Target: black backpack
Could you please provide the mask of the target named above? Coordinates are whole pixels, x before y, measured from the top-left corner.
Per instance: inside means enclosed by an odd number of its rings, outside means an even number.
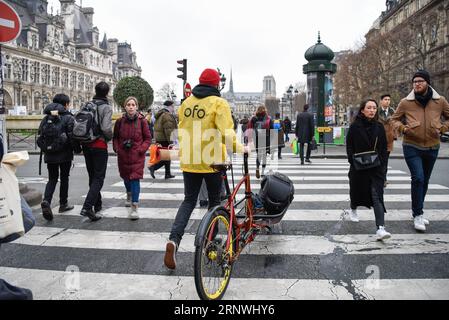
[[[266,176],[263,180],[261,185],[261,189],[259,195],[263,202],[268,215],[278,215],[286,211],[293,201],[295,192],[294,185],[290,179],[285,175],[277,172]]]
[[[74,118],[73,140],[78,142],[82,144],[86,144],[91,143],[98,139],[100,135],[101,130],[100,129],[99,123],[98,106],[92,101],[85,104],[81,111],[76,114]]]
[[[65,129],[64,122],[59,115],[47,115],[42,121],[40,126],[38,139],[37,140],[37,144],[43,153],[56,153],[62,151],[67,144],[68,140],[67,132],[66,134]]]

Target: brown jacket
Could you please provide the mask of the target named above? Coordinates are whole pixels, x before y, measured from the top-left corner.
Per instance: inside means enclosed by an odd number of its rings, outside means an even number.
[[[393,108],[389,108],[388,111],[388,117],[384,112],[383,108],[379,108],[379,120],[384,126],[386,134],[387,142],[387,149],[389,153],[393,152],[394,146],[394,142],[397,138],[397,132],[394,128],[391,122],[391,117],[394,115],[395,111]]]
[[[178,128],[176,119],[167,109],[163,109],[155,116],[156,120],[154,126],[154,134],[156,142],[159,143],[165,142],[172,143],[173,141],[172,137],[172,133]]]
[[[400,133],[404,133],[405,128],[407,130],[404,136],[404,144],[409,144],[425,148],[429,148],[434,147],[440,144],[440,134],[449,131],[449,104],[447,100],[441,96],[432,88],[433,92],[433,97],[425,108],[418,103],[415,99],[415,93],[413,92],[406,98],[401,101],[392,119],[392,123],[395,129],[399,130]]]

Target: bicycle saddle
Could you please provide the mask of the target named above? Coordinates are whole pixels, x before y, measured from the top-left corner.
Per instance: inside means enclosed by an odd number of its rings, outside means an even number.
[[[230,170],[232,168],[232,164],[230,163],[224,163],[220,164],[212,164],[210,167],[214,170],[218,172],[224,172]]]

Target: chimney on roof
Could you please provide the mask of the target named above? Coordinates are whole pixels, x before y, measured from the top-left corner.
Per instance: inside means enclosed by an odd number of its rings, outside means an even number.
[[[87,8],[81,8],[81,12],[83,13],[87,20],[89,24],[90,28],[93,28],[93,22],[94,8],[90,7],[85,7]]]

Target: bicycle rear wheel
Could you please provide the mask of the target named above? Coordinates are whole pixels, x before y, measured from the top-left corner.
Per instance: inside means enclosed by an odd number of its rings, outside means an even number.
[[[230,281],[232,270],[232,266],[230,260],[234,254],[234,232],[231,232],[230,249],[226,249],[228,238],[229,229],[233,227],[230,224],[228,213],[221,209],[205,216],[203,223],[207,224],[205,228],[199,228],[203,230],[203,235],[198,235],[202,240],[196,247],[194,264],[195,282],[196,290],[201,300],[221,300],[225,294]]]

